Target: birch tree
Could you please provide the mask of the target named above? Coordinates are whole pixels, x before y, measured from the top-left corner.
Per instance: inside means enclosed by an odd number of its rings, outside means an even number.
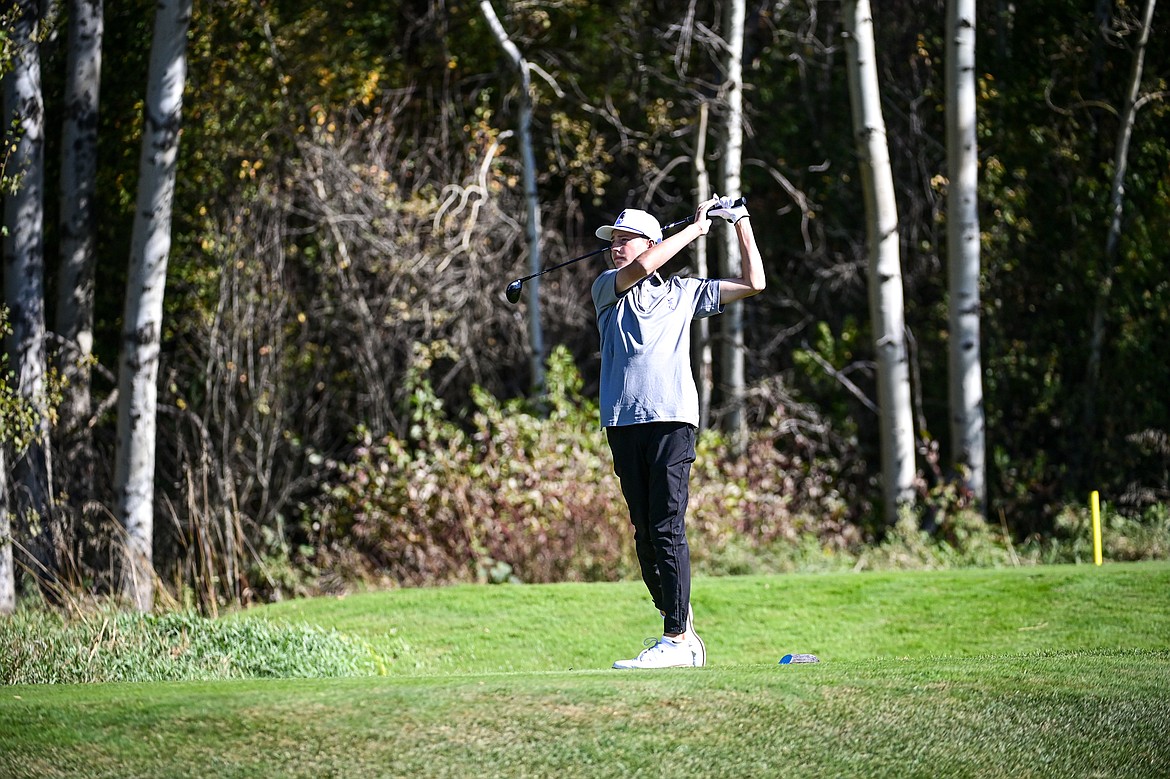
[[[949,403],[952,444],[952,461],[981,512],[986,502],[985,457],[985,420],[983,397],[980,333],[980,230],[978,214],[978,164],[975,67],[975,0],[947,0],[946,73],[947,94],[946,103],[947,161],[949,181],[947,192],[947,218],[949,357]]]
[[[530,273],[538,273],[541,269],[542,261],[540,243],[540,209],[536,184],[536,166],[531,135],[532,93],[530,65],[510,38],[497,16],[490,0],[481,0],[481,9],[497,41],[517,70],[520,78],[519,121],[519,136],[522,158],[522,170],[527,216],[527,233]],[[544,393],[545,386],[544,369],[545,358],[539,299],[540,279],[536,277],[526,283],[529,310],[528,323],[531,355],[530,360],[533,391],[539,395]]]
[[[742,65],[745,13],[745,0],[731,0],[727,9],[726,72],[723,88],[726,114],[721,156],[722,161],[720,195],[737,199],[741,194],[742,139],[743,135],[743,70]],[[744,374],[745,351],[743,325],[743,302],[728,304],[720,320],[722,341],[721,348],[721,382],[727,408],[723,426],[730,436],[733,451],[741,453],[746,446],[747,431],[744,416],[745,379]],[[734,230],[723,230],[720,251],[723,277],[738,276],[738,239]]]
[[[16,602],[16,572],[14,552],[15,541],[10,500],[9,464],[12,460],[11,452],[23,453],[32,439],[40,433],[40,420],[44,413],[20,394],[18,383],[10,368],[7,354],[0,348],[0,616],[14,613]],[[9,333],[7,308],[0,304],[0,337]],[[0,174],[0,183],[7,188],[15,185],[8,177]]]
[[[4,76],[5,149],[9,154],[5,174],[17,182],[5,195],[4,222],[4,286],[11,326],[7,351],[13,361],[18,395],[33,417],[33,429],[26,446],[13,453],[11,492],[17,533],[27,534],[28,547],[36,561],[29,567],[35,575],[53,579],[58,567],[59,539],[51,509],[51,463],[48,445],[49,423],[44,287],[43,194],[44,168],[44,112],[39,51],[40,9],[37,0],[17,0],[11,7],[10,69]]]
[[[898,235],[899,225],[885,123],[880,98],[872,16],[869,0],[844,0],[842,9],[846,41],[848,78],[853,127],[859,160],[867,227],[869,305],[877,366],[883,496],[888,521],[896,521],[899,506],[912,502],[915,471],[913,421],[904,314],[904,303]]]
[[[61,200],[61,240],[55,330],[62,340],[57,364],[65,385],[60,411],[60,427],[70,439],[60,447],[71,475],[68,491],[76,496],[92,482],[92,467],[88,463],[92,450],[87,422],[91,412],[91,369],[94,311],[95,211],[98,111],[104,17],[103,0],[70,0],[69,7],[67,66],[60,180]]]
[[[1139,23],[1137,39],[1119,117],[1119,124],[1115,145],[1113,172],[1110,190],[1109,220],[1104,249],[1103,273],[1094,307],[1086,382],[1083,428],[1091,435],[1096,424],[1095,404],[1100,375],[1106,328],[1106,311],[1113,284],[1113,271],[1121,238],[1129,148],[1138,111],[1152,96],[1139,98],[1146,49],[1148,44],[1156,0],[1146,0]]]
[[[10,615],[15,609],[15,575],[11,519],[9,509],[9,473],[7,459],[10,426],[8,418],[11,408],[16,407],[15,399],[11,397],[10,377],[5,350],[0,346],[0,615]],[[8,36],[12,27],[12,9],[7,8],[0,12],[0,29]],[[11,65],[11,58],[7,50],[0,46],[0,80],[6,75]],[[14,183],[6,170],[6,166],[0,163],[0,191],[8,192]],[[0,344],[5,340],[8,332],[6,306],[0,302]],[[7,230],[0,225],[0,233],[6,234]],[[4,116],[8,116],[5,105]]]
[[[154,598],[152,554],[157,387],[164,293],[171,240],[171,217],[181,122],[182,97],[186,74],[186,42],[193,0],[158,0],[153,28],[139,168],[139,180],[126,291],[120,362],[115,482],[118,498],[118,516],[124,530],[122,582],[123,593],[139,612],[151,610]]]
[[[15,575],[11,521],[8,509],[7,441],[0,440],[0,615],[11,615],[15,609]]]
[[[709,423],[713,372],[709,317],[695,319],[692,325],[692,361],[699,400],[700,429],[706,429]],[[694,161],[696,179],[697,201],[702,202],[711,197],[710,178],[705,159],[709,111],[709,104],[705,99],[700,105],[699,121],[696,130],[696,141]],[[696,276],[700,278],[709,277],[708,242],[705,238],[695,243]]]

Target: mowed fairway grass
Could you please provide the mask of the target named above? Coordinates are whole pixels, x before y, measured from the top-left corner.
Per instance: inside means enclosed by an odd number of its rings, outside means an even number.
[[[365,678],[0,687],[0,776],[415,777],[659,777],[1170,777],[1170,562],[952,571],[799,575],[696,579],[694,589],[696,625],[708,644],[708,668],[624,673],[608,669],[615,658],[632,656],[662,627],[639,582],[405,590],[288,602],[233,615],[230,619],[263,619],[333,628],[364,643],[386,674]],[[787,652],[816,653],[820,664],[781,666],[776,661]]]

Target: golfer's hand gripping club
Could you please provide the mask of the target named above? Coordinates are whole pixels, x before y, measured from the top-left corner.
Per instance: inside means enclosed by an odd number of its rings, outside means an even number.
[[[732,224],[736,224],[739,220],[749,216],[746,204],[746,198],[742,197],[734,201],[729,197],[718,198],[718,202],[708,211],[708,216],[715,218],[721,218]]]
[[[721,211],[725,208],[742,210],[742,214],[739,218],[748,215],[746,207],[747,203],[747,197],[743,196],[733,201],[728,197],[720,198],[718,203],[714,204],[711,209],[707,212],[708,217],[714,217],[718,216],[731,221],[738,221],[729,219]],[[696,214],[691,214],[690,216],[668,225],[662,228],[664,234],[674,229],[690,224],[695,221]]]

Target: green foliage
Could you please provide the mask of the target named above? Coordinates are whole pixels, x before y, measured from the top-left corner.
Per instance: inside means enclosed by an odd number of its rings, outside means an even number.
[[[1139,516],[1131,516],[1115,511],[1107,504],[1102,507],[1101,536],[1103,559],[1111,561],[1164,560],[1170,557],[1170,506],[1163,504],[1147,507]],[[1066,506],[1055,518],[1055,531],[1049,536],[1029,539],[1024,548],[1039,561],[1045,563],[1084,563],[1093,561],[1094,555],[1091,510],[1086,506]]]
[[[7,7],[0,11],[0,80],[10,71],[14,53],[12,39],[15,21],[20,11],[15,7]],[[20,175],[9,175],[8,162],[14,148],[12,143],[6,142],[0,152],[0,196],[10,196],[18,190]],[[18,117],[12,117],[6,127],[1,126],[4,132],[0,133],[0,137],[14,139],[18,137],[20,130]],[[8,226],[0,223],[0,237],[8,235]]]
[[[843,391],[840,381],[830,373],[855,366],[859,357],[858,346],[867,330],[859,325],[854,317],[848,315],[841,324],[840,334],[835,335],[829,322],[822,321],[815,324],[810,334],[811,342],[794,351],[792,357],[794,365],[801,374],[802,382],[806,387],[810,399],[815,400],[830,418],[842,421],[842,435],[856,435],[856,421],[851,409],[859,409],[854,398]]]
[[[487,583],[615,580],[637,576],[626,511],[593,403],[579,401],[581,380],[566,349],[557,348],[549,359],[548,395],[539,402],[497,400],[481,390],[475,394],[476,411],[468,421],[452,422],[424,376],[434,350],[421,349],[409,391],[412,412],[409,438],[386,437],[376,442],[364,431],[354,460],[341,466],[341,479],[311,515],[322,536],[313,563],[321,571],[349,564],[349,574],[412,584],[477,581]],[[857,506],[868,506],[866,496],[853,491],[848,463],[823,454],[809,455],[775,432],[785,428],[787,421],[776,417],[752,435],[743,457],[733,458],[722,435],[708,430],[699,437],[687,518],[693,566],[697,573],[720,574],[861,569],[922,569],[1002,566],[1076,560],[1060,546],[1016,545],[1005,523],[987,524],[954,482],[942,482],[924,495],[919,507],[907,510],[890,530],[873,538],[862,533]],[[1136,531],[1112,539],[1118,559],[1147,559],[1160,555],[1170,540],[1170,532],[1155,514]]]
[[[1164,252],[1156,247],[1170,228],[1164,203],[1166,184],[1165,144],[1156,141],[1168,109],[1165,100],[1154,100],[1138,113],[1129,155],[1119,256],[1104,256],[1118,111],[1132,58],[1131,4],[1121,4],[1096,19],[1055,14],[1058,2],[1029,3],[1010,21],[1029,28],[1029,57],[1008,56],[1016,39],[991,14],[982,60],[990,78],[981,105],[981,150],[986,153],[980,197],[990,209],[983,222],[986,280],[984,328],[989,441],[1002,448],[990,477],[1010,522],[1016,522],[1024,506],[1036,506],[1038,494],[1054,494],[1071,501],[1097,487],[1121,495],[1132,482],[1148,488],[1158,483],[1158,473],[1135,463],[1128,436],[1147,427],[1166,429],[1166,408],[1152,408],[1166,374],[1139,355],[1154,353],[1166,333],[1158,312],[1166,301]],[[1098,293],[1108,277],[1112,283],[1104,311],[1105,337],[1099,386],[1094,397],[1086,397],[1089,348]],[[1165,89],[1165,53],[1155,29],[1148,49],[1142,95]],[[1015,526],[1022,533],[1050,531],[1057,509]]]
[[[10,618],[0,621],[0,684],[41,684],[347,676],[376,674],[385,670],[385,662],[366,644],[332,630],[257,621],[216,621],[189,613],[170,613],[154,616],[123,612],[108,607],[71,620],[47,609],[24,607]]]
[[[961,567],[1003,567],[1032,561],[1022,560],[1012,547],[1011,541],[987,524],[978,513],[968,509],[946,515],[940,527],[933,534],[922,530],[922,521],[915,510],[903,510],[895,525],[880,543],[860,553],[857,567],[881,570],[896,569],[945,569]]]
[[[448,420],[428,381],[412,370],[410,439],[387,436],[376,442],[363,430],[353,461],[342,466],[340,482],[314,514],[315,521],[333,528],[331,541],[351,543],[382,574],[395,581],[418,584],[451,581],[543,581],[611,578],[629,573],[632,555],[621,496],[608,472],[610,468],[595,405],[579,401],[580,380],[566,351],[558,348],[548,362],[547,396],[536,403],[521,399],[502,402],[477,389],[474,412],[464,426]]]
[[[20,392],[16,375],[9,367],[8,355],[0,348],[0,445],[11,445],[15,453],[20,454],[33,443],[45,443],[40,441],[44,428],[41,423],[47,413],[51,422],[55,419],[56,409],[61,399],[61,378],[55,370],[47,373],[45,393],[40,397],[28,398]],[[6,306],[0,305],[0,343],[4,343],[11,332],[7,319],[8,311]]]
[[[525,316],[500,304],[492,289],[522,262],[516,78],[474,3],[207,0],[194,7],[161,366],[160,492],[156,564],[163,579],[229,597],[302,591],[319,572],[375,572],[399,582],[544,580],[632,575],[627,524],[604,444],[578,388],[527,401]],[[744,177],[770,285],[746,307],[750,415],[759,427],[744,458],[730,459],[717,435],[703,436],[691,510],[698,567],[712,571],[814,569],[856,564],[950,565],[1002,559],[1009,535],[1021,544],[1049,538],[1066,548],[1061,506],[1098,487],[1130,521],[1166,499],[1166,460],[1140,443],[1146,432],[1170,430],[1167,360],[1153,359],[1170,339],[1170,290],[1163,247],[1170,242],[1170,151],[1163,134],[1170,101],[1149,99],[1136,116],[1119,253],[1103,257],[1117,107],[1132,55],[1132,3],[1100,4],[1101,14],[1070,13],[1068,0],[979,4],[978,58],[983,349],[992,528],[969,524],[945,482],[921,493],[929,539],[904,522],[889,533],[871,509],[878,466],[876,419],[820,360],[874,398],[863,257],[864,228],[836,5],[799,0],[759,6],[746,28]],[[592,227],[628,203],[679,216],[691,207],[699,105],[709,103],[708,169],[717,170],[724,25],[720,3],[497,3],[503,23],[531,64],[543,247],[551,258],[591,249]],[[918,464],[926,475],[946,480],[948,442],[942,2],[874,4],[879,63],[898,197],[911,357],[921,438],[941,454]],[[124,273],[134,206],[152,3],[106,3],[98,168],[95,407],[103,408],[119,345]],[[541,282],[546,343],[564,345],[575,358],[581,389],[595,385],[598,367],[587,293],[590,273],[583,264]],[[44,41],[47,182],[55,181],[66,47],[60,32]],[[1106,277],[1104,362],[1095,399],[1084,392],[1093,312]],[[1168,51],[1155,28],[1142,94],[1165,93]],[[111,413],[94,424],[95,460],[106,461],[114,443]],[[46,256],[56,256],[55,192],[47,191]],[[5,374],[4,436],[22,426]],[[205,530],[232,525],[219,545]],[[91,506],[115,504],[108,488]],[[78,542],[108,547],[105,536]]]

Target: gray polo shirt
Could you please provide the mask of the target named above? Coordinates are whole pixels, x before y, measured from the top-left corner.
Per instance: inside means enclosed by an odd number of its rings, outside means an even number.
[[[692,320],[720,313],[719,280],[672,277],[665,281],[656,273],[618,296],[614,286],[617,269],[602,272],[592,285],[592,295],[597,315],[601,349],[600,410],[602,427],[627,425],[658,421],[681,421],[697,426],[699,421],[698,396],[691,369],[690,350],[690,324]]]

